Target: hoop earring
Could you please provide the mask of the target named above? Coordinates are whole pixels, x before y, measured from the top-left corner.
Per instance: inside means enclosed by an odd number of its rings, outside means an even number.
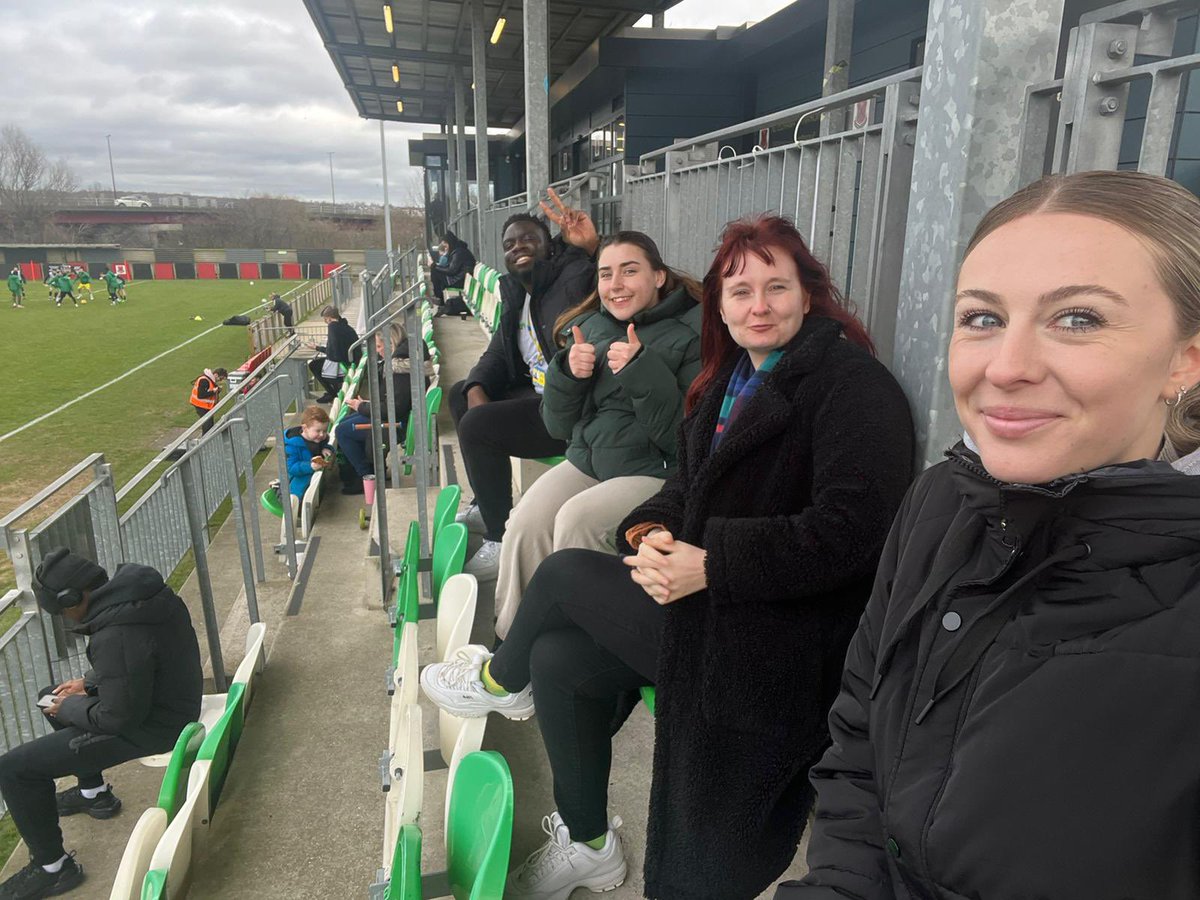
[[[1170,408],[1176,407],[1181,403],[1183,398],[1187,392],[1188,388],[1184,386],[1179,386],[1177,390],[1176,396],[1173,401],[1166,397],[1163,402]]]

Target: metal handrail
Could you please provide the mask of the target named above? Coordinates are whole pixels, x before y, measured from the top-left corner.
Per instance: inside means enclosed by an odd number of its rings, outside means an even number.
[[[665,147],[643,154],[639,158],[639,165],[664,157],[669,153],[689,149],[699,145],[720,141],[727,138],[740,136],[758,130],[787,122],[795,117],[814,111],[848,105],[877,95],[890,85],[919,79],[924,67],[918,66],[853,88],[731,126],[679,141]]]

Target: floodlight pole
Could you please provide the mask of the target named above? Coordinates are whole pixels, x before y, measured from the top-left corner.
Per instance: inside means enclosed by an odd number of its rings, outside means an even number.
[[[334,185],[333,163],[332,162],[334,154],[333,150],[328,152],[331,192],[331,204],[336,207],[336,195]]]
[[[385,244],[389,266],[389,275],[395,275],[391,267],[393,250],[391,214],[389,199],[387,161],[384,120],[380,119],[379,123],[380,131],[382,175],[383,183],[383,204]]]
[[[115,170],[113,165],[113,161],[111,147],[111,134],[106,134],[106,142],[108,150],[108,156],[110,167],[110,175],[112,183],[113,201],[117,200],[117,191],[115,183]]]

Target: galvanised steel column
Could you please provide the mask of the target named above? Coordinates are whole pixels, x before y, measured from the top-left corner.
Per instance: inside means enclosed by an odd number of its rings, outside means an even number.
[[[486,55],[488,35],[485,31],[485,20],[483,0],[471,0],[471,26],[476,172],[478,199],[477,232],[473,237],[475,254],[480,259],[484,259],[483,250],[484,242],[485,214],[490,205],[490,166],[487,124],[488,120]]]
[[[276,387],[275,391],[280,424],[276,439],[277,468],[279,481],[278,494],[283,513],[286,560],[289,580],[295,580],[298,569],[296,549],[295,521],[291,508],[289,478],[287,469],[285,445],[287,424],[285,420],[287,405],[283,395],[282,384],[283,379],[292,380],[287,375],[278,377],[275,383]]]
[[[234,424],[246,424],[245,418],[236,418],[224,423],[220,435],[222,440],[229,482],[230,499],[238,545],[250,624],[254,624],[260,621],[250,547],[250,539],[243,504],[243,498],[239,480]],[[252,471],[248,478],[252,486]]]
[[[389,200],[389,192],[385,130],[385,122],[381,119],[379,124],[380,128],[381,158],[381,163],[383,187],[383,206],[385,241],[387,256],[389,263],[389,274],[392,274],[391,264],[394,250],[392,236],[391,210]]]
[[[195,469],[199,467],[199,454],[194,451],[178,464],[183,489],[197,584],[199,591],[210,653],[215,689],[218,693],[225,691],[227,687],[220,641],[220,625],[216,612],[207,557],[207,517],[204,506],[203,492],[196,480]]]
[[[547,0],[525,0],[523,5],[525,97],[526,191],[530,209],[536,204],[536,200],[550,183],[549,152],[549,104],[548,100],[549,80],[548,23]]]
[[[458,198],[458,206],[461,214],[465,215],[470,208],[469,183],[469,165],[465,132],[466,122],[466,107],[463,82],[460,69],[455,65],[452,75],[452,83],[454,94],[455,118],[455,136],[456,156],[460,163],[457,180]]]
[[[255,453],[248,416],[243,422],[242,436],[243,440],[242,448],[245,455],[246,467],[247,492],[249,505],[249,516],[254,554],[257,572],[257,581],[261,583],[266,581],[266,570],[262,547],[261,527],[259,517],[260,505],[258,501],[254,481],[254,468],[253,464]]]
[[[446,220],[442,228],[449,227],[458,214],[457,205],[457,197],[454,186],[456,182],[458,168],[457,149],[455,137],[454,106],[448,102],[446,116],[446,156],[447,166],[442,185],[446,209]],[[441,237],[439,232],[435,237]]]
[[[1065,0],[959,0],[931,3],[926,40],[925,59],[897,314],[893,369],[913,406],[920,463],[933,465],[961,434],[947,377],[947,355],[957,271],[967,241],[985,211],[1016,189],[1025,86],[1053,80]]]
[[[849,65],[852,53],[852,37],[854,17],[854,0],[828,0],[822,96],[829,96],[849,89]],[[820,135],[837,134],[846,129],[846,112],[844,108],[821,114]]]

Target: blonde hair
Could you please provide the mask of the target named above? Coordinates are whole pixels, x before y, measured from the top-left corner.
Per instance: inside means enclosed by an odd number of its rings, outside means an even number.
[[[1012,221],[1036,213],[1068,213],[1098,218],[1122,228],[1144,243],[1153,258],[1159,282],[1174,305],[1178,338],[1189,339],[1200,333],[1200,199],[1175,182],[1162,177],[1129,171],[1091,171],[1064,176],[1049,176],[1031,184],[995,206],[980,221],[966,249],[966,256],[988,235]],[[1186,393],[1170,410],[1166,427],[1166,436],[1181,455],[1200,448],[1200,391]]]

